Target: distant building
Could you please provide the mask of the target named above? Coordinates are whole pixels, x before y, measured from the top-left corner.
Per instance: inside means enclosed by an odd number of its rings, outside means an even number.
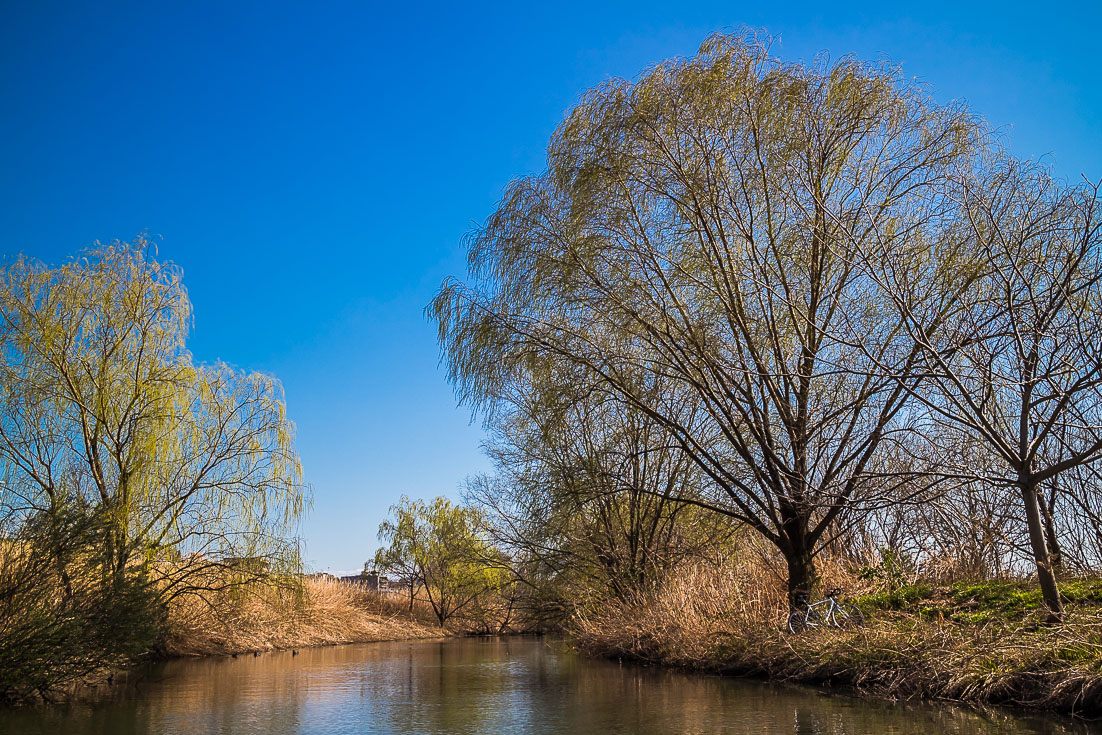
[[[365,582],[369,588],[382,592],[387,592],[390,588],[390,580],[385,576],[381,575],[375,570],[371,570],[365,575]]]
[[[386,592],[390,590],[391,584],[387,577],[379,574],[376,570],[371,570],[367,572],[355,575],[340,577],[341,581],[356,584],[362,584],[370,589],[382,592]]]

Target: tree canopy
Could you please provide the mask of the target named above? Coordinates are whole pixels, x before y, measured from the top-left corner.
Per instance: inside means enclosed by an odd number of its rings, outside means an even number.
[[[135,561],[146,565],[161,580],[186,587],[202,572],[230,558],[265,557],[269,561],[298,559],[292,531],[308,499],[279,381],[265,374],[243,372],[224,364],[196,365],[185,346],[192,310],[178,267],[155,261],[148,240],[97,246],[55,269],[22,257],[0,270],[0,458],[6,469],[5,502],[10,513],[57,513],[63,508],[83,508],[110,521],[105,559],[111,574],[119,575]]]
[[[472,284],[446,283],[431,307],[454,379],[463,398],[491,410],[501,388],[534,356],[552,356],[580,367],[663,426],[712,483],[711,507],[751,526],[780,549],[789,563],[791,589],[806,589],[814,579],[812,556],[850,509],[881,487],[866,481],[880,453],[905,421],[906,386],[917,366],[915,341],[860,257],[886,259],[905,252],[935,271],[940,285],[955,281],[937,269],[951,269],[955,174],[969,168],[984,129],[962,107],[938,105],[891,67],[845,59],[806,66],[775,61],[764,38],[744,35],[712,37],[694,58],[662,63],[633,82],[614,80],[588,93],[556,132],[549,147],[547,172],[513,182],[494,215],[469,240]],[[671,383],[673,390],[649,391],[654,381]]]
[[[1020,489],[1024,523],[1050,610],[1060,609],[1040,516],[1053,504],[1039,503],[1038,487],[1101,457],[1097,351],[1099,228],[1096,187],[1055,182],[1041,166],[1014,160],[983,121],[959,103],[940,104],[891,65],[844,58],[792,64],[774,58],[767,36],[749,32],[710,37],[694,57],[663,62],[631,81],[614,79],[588,92],[550,139],[546,171],[513,181],[495,211],[467,240],[469,281],[447,280],[429,307],[458,395],[495,426],[527,409],[523,397],[535,393],[542,412],[564,391],[591,409],[611,397],[660,429],[652,435],[688,459],[704,479],[672,498],[723,514],[760,534],[787,562],[789,593],[805,592],[816,582],[815,556],[875,509],[979,482]]]

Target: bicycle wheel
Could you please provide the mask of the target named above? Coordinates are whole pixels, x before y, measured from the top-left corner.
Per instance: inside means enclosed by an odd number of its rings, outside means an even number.
[[[833,624],[839,628],[854,628],[863,626],[865,622],[865,618],[863,613],[857,606],[850,602],[839,602],[832,613]]]
[[[788,618],[788,628],[791,633],[796,634],[817,627],[821,627],[823,623],[822,617],[818,611],[813,608],[803,610],[792,610]]]

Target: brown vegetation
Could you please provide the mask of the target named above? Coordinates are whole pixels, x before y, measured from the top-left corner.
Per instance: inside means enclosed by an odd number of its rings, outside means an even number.
[[[854,630],[819,629],[794,636],[782,627],[786,591],[783,579],[745,565],[733,567],[693,566],[628,600],[579,609],[572,621],[574,641],[585,653],[718,673],[760,675],[783,680],[848,686],[891,699],[930,698],[1058,710],[1092,716],[1102,711],[1102,584],[1090,579],[1065,583],[1062,590],[1069,603],[1065,621],[1047,626],[1040,590],[1034,582],[960,582],[938,586],[909,585],[891,592],[876,592],[840,566],[823,563],[825,578],[862,594],[855,597],[870,616],[867,626]]]
[[[364,586],[336,580],[304,577],[301,585],[233,587],[217,594],[181,596],[169,606],[165,654],[178,656],[240,653],[308,646],[407,639],[442,637],[450,633],[432,623],[432,613],[419,604],[410,613],[408,601],[400,596],[376,592]]]

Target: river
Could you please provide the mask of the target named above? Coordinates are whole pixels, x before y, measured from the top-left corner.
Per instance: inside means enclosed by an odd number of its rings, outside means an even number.
[[[564,733],[568,735],[704,733],[812,735],[978,733],[1021,734],[1102,733],[1102,728],[1051,716],[1029,716],[1007,713],[981,714],[968,709],[941,705],[897,705],[843,695],[826,695],[810,688],[680,673],[586,658],[567,652],[555,641],[531,637],[513,637],[363,644],[244,656],[171,661],[156,665],[135,686],[116,686],[97,700],[78,704],[0,711],[0,733],[81,735],[90,734],[149,734],[262,733],[267,735],[361,733],[400,735],[415,733]]]

